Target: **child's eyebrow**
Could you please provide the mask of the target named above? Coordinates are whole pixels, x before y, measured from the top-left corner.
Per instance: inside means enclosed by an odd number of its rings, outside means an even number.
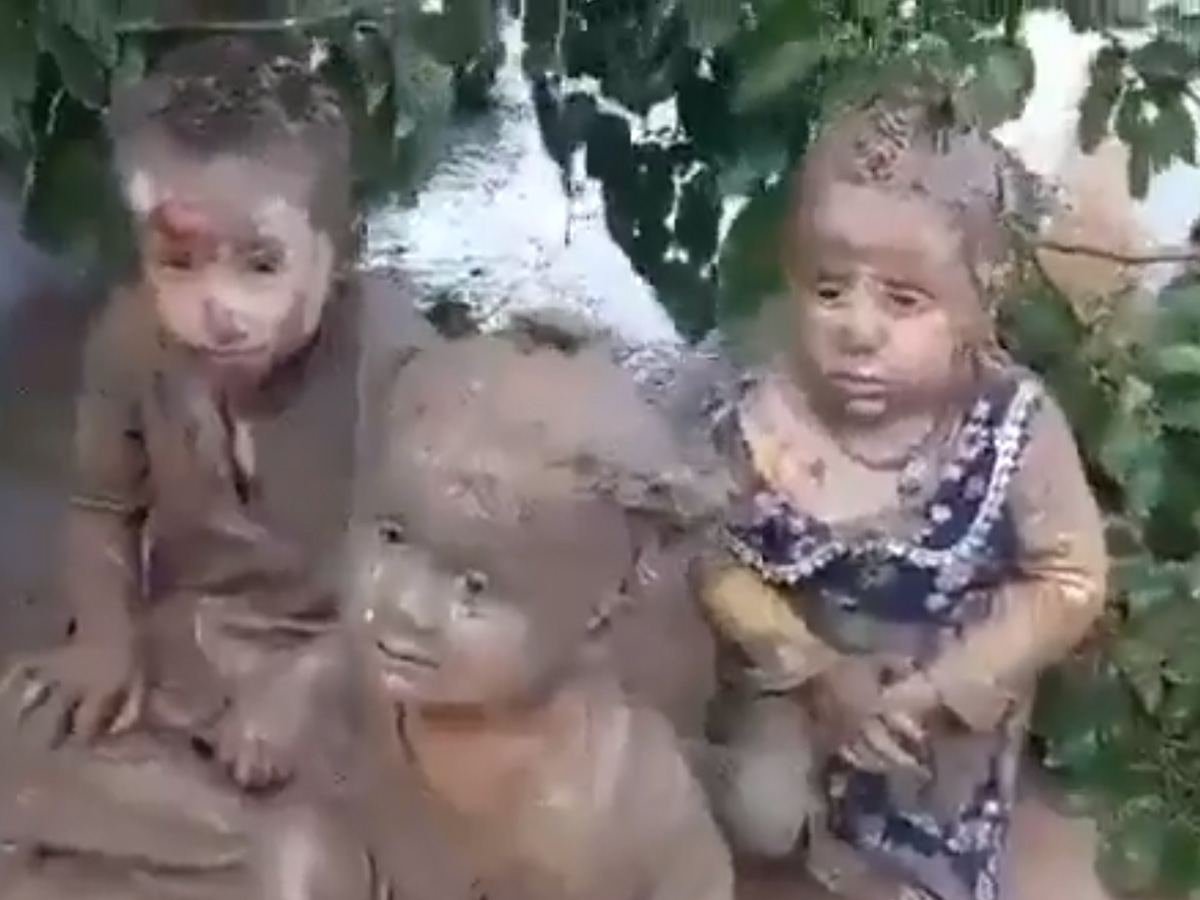
[[[815,279],[819,281],[843,281],[850,277],[848,272],[843,271],[839,272],[826,266],[822,266],[815,269],[813,273]]]
[[[932,296],[929,289],[911,280],[888,278],[881,281],[887,288],[892,289],[913,292],[928,296]]]

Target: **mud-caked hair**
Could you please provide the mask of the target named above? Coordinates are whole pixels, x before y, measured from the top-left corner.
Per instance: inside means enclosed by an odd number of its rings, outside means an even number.
[[[217,36],[185,45],[165,55],[146,78],[115,88],[107,122],[118,177],[125,184],[151,147],[187,160],[202,162],[222,157],[238,156],[262,159],[276,154],[304,164],[313,184],[308,207],[316,226],[337,239],[353,230],[351,133],[336,90],[318,76],[301,48],[231,36]]]
[[[948,91],[930,83],[899,86],[840,112],[820,131],[793,176],[789,228],[798,227],[797,210],[832,182],[878,187],[904,195],[926,197],[947,213],[950,221],[961,235],[970,273],[979,280],[985,303],[1000,300],[1013,264],[1020,231],[1035,233],[1056,205],[1050,187],[1028,170],[1015,154],[975,123],[960,121]]]
[[[407,448],[437,456],[441,466],[452,472],[460,452],[465,473],[483,449],[514,460],[513,477],[505,491],[515,494],[527,491],[532,501],[541,490],[609,500],[634,519],[670,530],[688,531],[714,521],[725,511],[733,483],[714,453],[688,445],[641,393],[632,377],[618,366],[603,347],[572,347],[570,351],[494,334],[448,342],[421,353],[375,385],[361,407],[373,426],[362,433],[373,444],[362,457],[368,469],[387,466],[388,448],[402,442]],[[439,442],[449,427],[470,428],[470,439],[447,446]]]

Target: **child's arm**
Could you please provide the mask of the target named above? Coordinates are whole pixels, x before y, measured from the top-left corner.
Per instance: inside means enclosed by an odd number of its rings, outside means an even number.
[[[714,554],[697,562],[693,574],[693,589],[718,634],[741,649],[755,668],[757,680],[763,688],[781,692],[793,689],[831,668],[840,661],[840,655],[809,630],[801,617],[795,612],[782,592],[766,583],[753,571],[726,558]]]
[[[1104,609],[1108,564],[1102,518],[1086,478],[1068,423],[1057,404],[1048,398],[1033,423],[1030,444],[1012,487],[1011,501],[1021,545],[1019,576],[999,592],[995,613],[937,658],[926,673],[942,703],[972,727],[989,728],[1042,668],[1062,658],[1080,641]]]
[[[84,349],[81,384],[76,405],[71,492],[65,524],[65,556],[62,567],[63,587],[74,616],[78,635],[85,639],[130,639],[134,630],[133,613],[140,599],[142,586],[141,533],[149,502],[148,467],[136,387],[139,334],[146,326],[131,296],[117,296],[110,301],[91,328]]]

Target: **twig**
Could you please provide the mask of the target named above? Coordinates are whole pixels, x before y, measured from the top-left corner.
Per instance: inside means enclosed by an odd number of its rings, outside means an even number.
[[[1031,242],[1033,249],[1049,251],[1072,255],[1079,255],[1102,259],[1125,265],[1151,265],[1174,262],[1189,262],[1200,261],[1200,250],[1185,246],[1165,246],[1144,252],[1131,252],[1113,251],[1089,245],[1039,239]]]

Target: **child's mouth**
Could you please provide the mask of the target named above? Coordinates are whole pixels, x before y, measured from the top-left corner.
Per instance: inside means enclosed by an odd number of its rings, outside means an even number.
[[[386,669],[420,669],[431,670],[437,668],[437,662],[433,657],[416,647],[382,637],[375,640],[376,648]]]

